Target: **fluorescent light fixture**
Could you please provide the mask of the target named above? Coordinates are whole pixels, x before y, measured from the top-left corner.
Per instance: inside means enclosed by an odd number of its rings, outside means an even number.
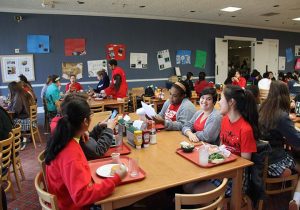
[[[291,20],[297,21],[300,21],[300,17],[298,17]]]
[[[230,12],[234,12],[242,9],[243,8],[233,7],[227,7],[219,10],[222,10],[220,11]]]

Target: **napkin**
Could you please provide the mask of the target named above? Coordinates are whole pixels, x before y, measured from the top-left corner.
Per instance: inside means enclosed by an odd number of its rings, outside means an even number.
[[[225,145],[221,145],[220,147],[219,145],[219,148],[223,155],[227,158],[230,156],[231,152],[228,150],[227,150]]]

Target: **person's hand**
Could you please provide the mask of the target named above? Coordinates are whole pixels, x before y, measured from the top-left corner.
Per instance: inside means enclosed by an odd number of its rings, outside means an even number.
[[[294,100],[291,100],[290,107],[290,109],[294,109],[296,106],[296,104]]]
[[[187,134],[190,141],[193,142],[199,142],[199,140],[195,134],[191,132],[190,132]]]
[[[236,81],[236,82],[240,81],[235,77],[232,77],[232,82]]]
[[[116,174],[118,174],[121,179],[124,179],[125,178],[127,174],[127,170],[125,165],[121,164],[120,165],[120,170],[119,168],[116,172]]]
[[[160,115],[156,115],[151,118],[156,122],[154,123],[160,124],[164,124],[165,122],[165,121]]]
[[[107,122],[107,128],[109,128],[113,130],[114,129],[117,122],[116,118],[112,119],[109,119]]]
[[[82,133],[82,138],[83,142],[87,142],[89,139],[89,133],[87,130],[83,135]]]

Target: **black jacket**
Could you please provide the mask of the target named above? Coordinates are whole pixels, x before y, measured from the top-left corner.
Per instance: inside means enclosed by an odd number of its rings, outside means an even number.
[[[8,138],[9,131],[10,133],[13,127],[12,121],[10,117],[6,111],[7,110],[4,110],[0,105],[0,140],[3,140]]]

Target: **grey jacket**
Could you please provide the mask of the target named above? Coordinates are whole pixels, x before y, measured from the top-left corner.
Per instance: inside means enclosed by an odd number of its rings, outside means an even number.
[[[222,117],[220,113],[215,108],[207,118],[204,126],[204,130],[202,131],[198,131],[195,133],[195,130],[193,128],[194,123],[197,119],[203,112],[202,110],[197,111],[193,116],[192,119],[185,124],[182,129],[182,133],[185,135],[187,131],[191,131],[197,135],[197,137],[200,141],[204,141],[213,144],[218,144],[219,136],[221,125],[221,121]]]
[[[113,138],[113,133],[112,129],[105,127],[103,127],[98,125],[93,128],[89,135],[89,140],[86,142],[80,141],[80,144],[83,151],[87,159],[88,160],[97,159],[103,156],[111,146]]]
[[[176,114],[176,121],[165,120],[165,130],[182,130],[183,125],[189,120],[190,120],[195,113],[196,111],[196,109],[194,105],[190,100],[185,98],[182,102]],[[166,112],[170,104],[170,102],[168,99],[164,104],[160,113],[159,114],[163,119],[164,117]]]

